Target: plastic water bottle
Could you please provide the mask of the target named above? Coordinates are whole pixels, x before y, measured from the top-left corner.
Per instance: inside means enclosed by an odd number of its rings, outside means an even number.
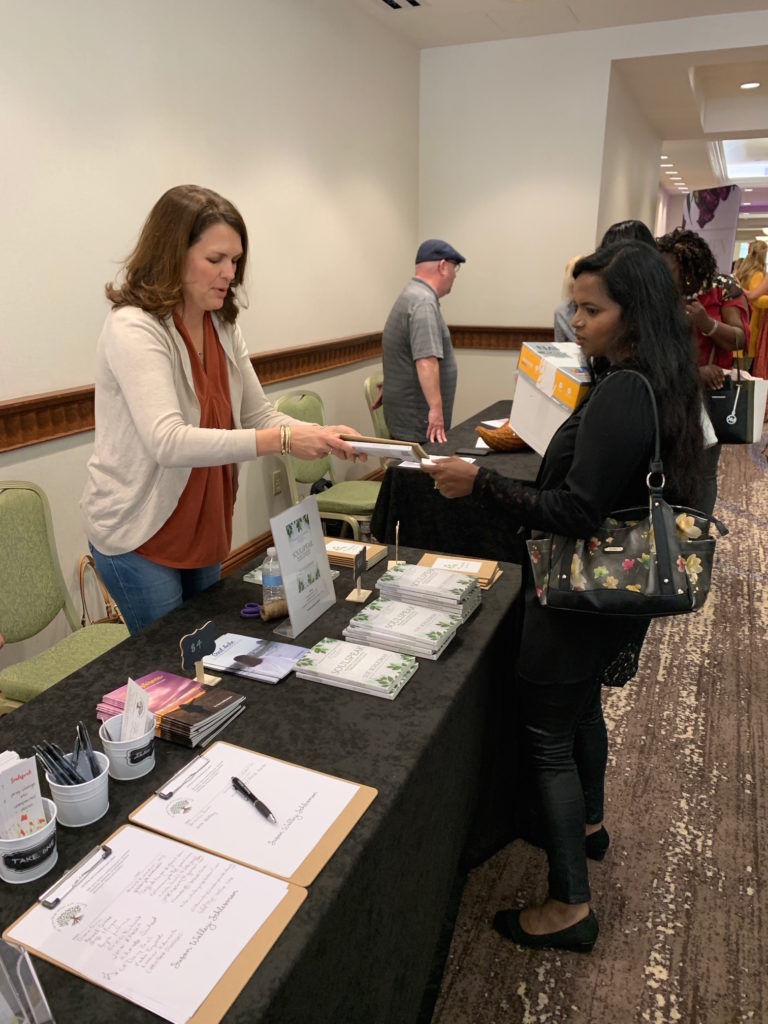
[[[262,565],[263,604],[267,605],[276,601],[283,601],[285,597],[282,575],[275,547],[268,547],[267,556]]]

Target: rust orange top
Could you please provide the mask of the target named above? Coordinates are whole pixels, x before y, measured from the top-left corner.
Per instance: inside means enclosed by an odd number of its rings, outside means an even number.
[[[228,465],[192,468],[189,479],[171,516],[153,536],[137,549],[137,553],[158,563],[173,568],[199,568],[221,562],[230,553],[234,499],[233,480],[234,466]],[[232,429],[233,424],[226,359],[210,314],[204,315],[204,364],[180,318],[174,313],[174,323],[188,349],[195,392],[200,405],[200,428]]]

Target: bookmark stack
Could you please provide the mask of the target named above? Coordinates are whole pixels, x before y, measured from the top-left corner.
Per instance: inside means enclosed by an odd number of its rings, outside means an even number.
[[[355,555],[364,546],[366,550],[366,560],[365,569],[367,570],[387,556],[388,548],[384,545],[368,543],[368,544],[325,538],[325,544],[329,562],[332,567],[353,570]]]
[[[497,560],[475,559],[464,556],[450,556],[432,552],[428,552],[423,555],[418,564],[422,566],[427,566],[476,576],[481,590],[487,590],[503,575]]]
[[[338,687],[389,699],[394,699],[419,666],[414,656],[330,638],[324,638],[308,651],[297,664],[296,673],[298,677]]]
[[[375,585],[382,595],[396,600],[444,611],[455,611],[461,616],[461,622],[465,622],[481,603],[481,592],[476,576],[416,565],[395,565],[378,579]]]
[[[434,609],[381,597],[369,603],[363,610],[353,617],[343,632],[344,637],[353,642],[436,660],[454,637],[461,620],[460,612],[443,609]]]

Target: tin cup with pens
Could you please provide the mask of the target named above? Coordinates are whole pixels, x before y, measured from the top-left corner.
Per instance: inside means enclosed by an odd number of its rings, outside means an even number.
[[[108,811],[108,759],[105,753],[94,751],[84,722],[78,722],[76,740],[72,753],[65,753],[55,744],[45,743],[35,747],[36,753],[45,770],[45,774],[56,809],[57,820],[60,825],[68,827],[81,827],[99,820]]]

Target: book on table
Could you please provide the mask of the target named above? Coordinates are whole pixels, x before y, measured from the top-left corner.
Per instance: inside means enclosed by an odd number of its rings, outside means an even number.
[[[394,600],[387,597],[379,597],[371,602],[351,619],[343,634],[346,639],[353,642],[436,660],[454,637],[461,620],[460,612],[446,609],[435,609]]]
[[[212,737],[239,715],[245,706],[245,697],[218,686],[206,688],[205,692],[190,701],[161,714],[156,733],[160,738],[186,746],[195,747]]]
[[[502,574],[498,561],[471,557],[472,556],[457,556],[433,552],[425,552],[417,564],[419,565],[477,576],[480,589],[489,589],[498,579]]]
[[[308,649],[301,646],[232,633],[225,633],[216,640],[216,648],[212,654],[203,658],[204,667],[208,670],[230,673],[246,678],[274,684],[284,678],[295,669],[296,662]]]
[[[364,547],[366,551],[366,560],[365,569],[368,570],[386,557],[388,550],[386,545],[341,540],[329,537],[324,538],[330,565],[339,568],[354,569],[355,554]]]
[[[300,678],[311,680],[337,687],[365,693],[393,700],[418,668],[418,663],[415,657],[397,652],[325,637],[306,652],[299,661],[296,668],[296,675]]]
[[[159,720],[158,715],[202,694],[206,688],[192,678],[184,677],[162,670],[155,670],[138,678],[134,681],[147,692],[148,710],[156,715],[156,724]],[[127,683],[104,695],[97,707],[96,716],[98,720],[104,721],[124,711],[127,688]]]
[[[394,565],[374,583],[382,595],[404,602],[439,609],[453,609],[460,613],[462,622],[466,621],[481,603],[481,591],[476,576],[426,566],[409,564]]]

